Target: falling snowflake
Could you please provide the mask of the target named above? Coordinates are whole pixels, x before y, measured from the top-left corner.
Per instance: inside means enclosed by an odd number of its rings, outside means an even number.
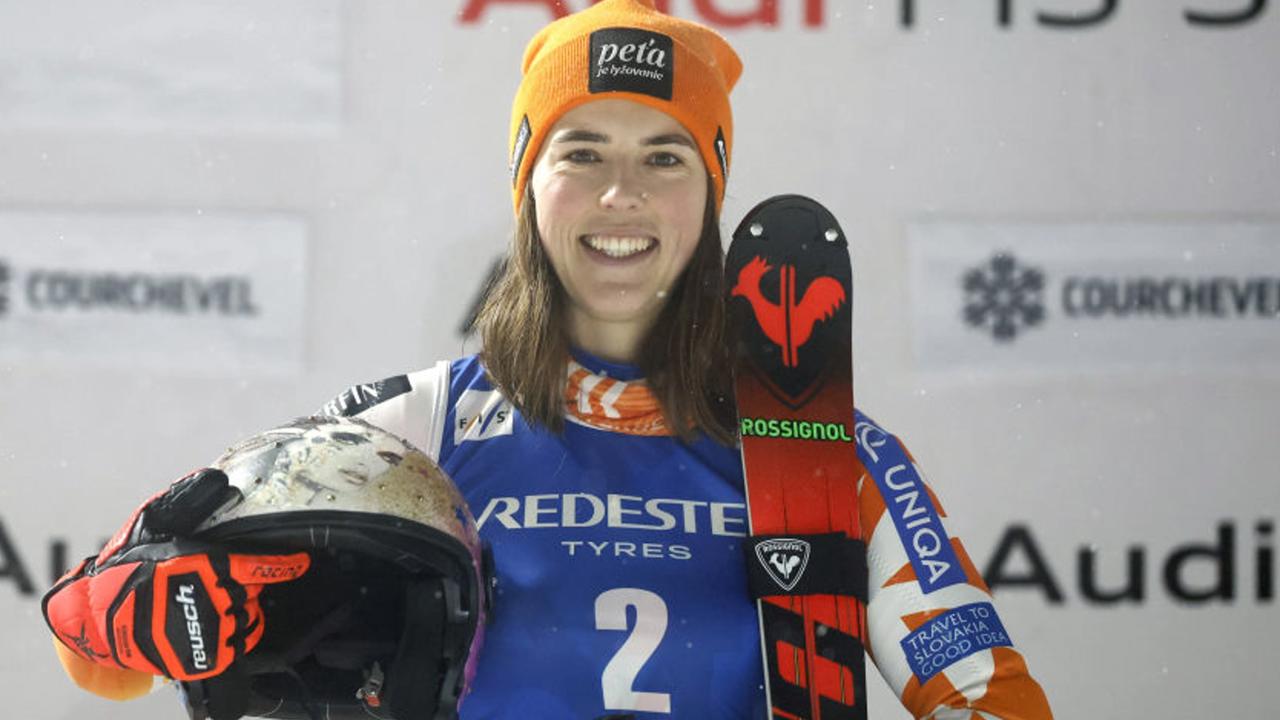
[[[963,277],[962,284],[965,294],[964,320],[972,327],[989,329],[996,341],[1011,342],[1021,330],[1041,324],[1045,317],[1043,299],[1044,275],[1039,269],[1022,267],[1010,253],[1000,253],[993,257],[986,267],[970,270]]]

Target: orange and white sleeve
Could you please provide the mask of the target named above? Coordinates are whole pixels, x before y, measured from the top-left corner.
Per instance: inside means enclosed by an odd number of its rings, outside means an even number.
[[[899,440],[859,413],[856,419],[857,450],[864,469],[859,482],[861,528],[868,552],[868,650],[882,676],[915,718],[935,720],[1051,720],[1052,714],[1043,690],[1030,673],[994,606],[993,597],[958,538],[947,531],[943,508],[909,453]]]

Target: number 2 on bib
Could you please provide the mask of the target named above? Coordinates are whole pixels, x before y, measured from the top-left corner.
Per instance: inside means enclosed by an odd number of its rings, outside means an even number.
[[[666,693],[634,691],[634,682],[643,667],[660,645],[668,626],[668,609],[662,598],[653,592],[636,588],[615,588],[600,594],[595,600],[595,621],[597,630],[631,631],[625,642],[605,667],[601,680],[605,709],[671,714],[670,694]],[[628,608],[635,608],[636,621],[633,628],[628,627]]]

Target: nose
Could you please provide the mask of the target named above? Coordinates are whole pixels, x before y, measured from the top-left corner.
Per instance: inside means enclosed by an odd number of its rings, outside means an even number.
[[[626,170],[619,169],[609,180],[600,197],[600,204],[602,208],[612,210],[635,210],[642,206],[648,199],[648,193],[643,190],[642,183],[634,175]]]

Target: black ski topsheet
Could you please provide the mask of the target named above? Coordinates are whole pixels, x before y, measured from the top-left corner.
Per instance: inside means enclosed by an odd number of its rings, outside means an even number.
[[[726,261],[729,312],[736,339],[735,386],[750,523],[749,573],[764,580],[757,587],[768,700],[773,718],[792,720],[866,720],[864,641],[866,633],[865,604],[850,589],[865,597],[865,549],[861,546],[857,482],[861,471],[854,443],[851,336],[852,277],[846,237],[831,213],[814,200],[798,195],[772,197],[750,211],[734,233]]]

